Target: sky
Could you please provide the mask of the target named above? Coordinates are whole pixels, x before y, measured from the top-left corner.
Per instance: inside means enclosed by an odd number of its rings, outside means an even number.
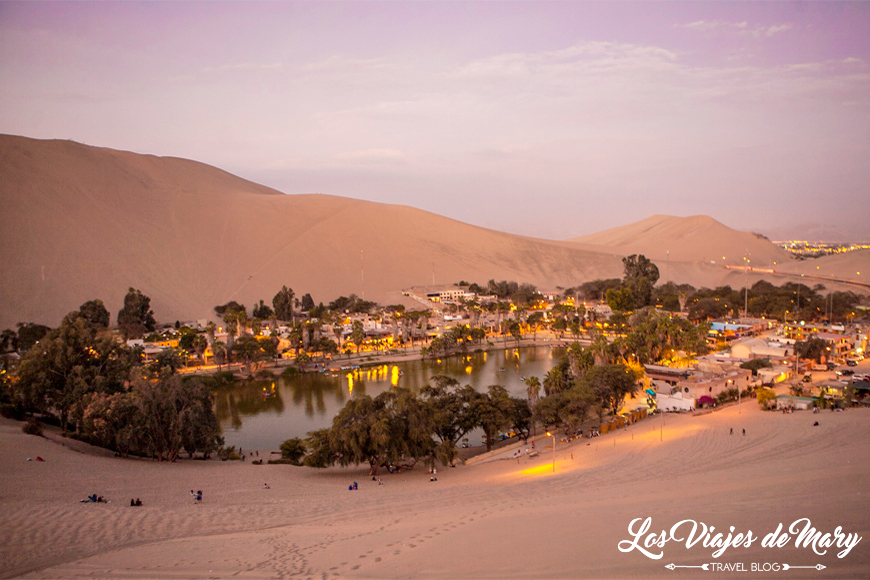
[[[201,161],[286,193],[324,193],[415,207],[480,226],[541,238],[566,239],[637,221],[654,214],[710,216],[736,229],[767,232],[811,224],[869,234],[867,202],[870,179],[870,2],[531,2],[0,2],[0,133],[75,140],[86,144]]]

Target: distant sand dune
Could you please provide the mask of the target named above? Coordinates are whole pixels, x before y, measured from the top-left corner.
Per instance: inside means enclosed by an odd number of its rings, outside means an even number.
[[[662,279],[711,287],[728,283],[741,288],[745,277],[722,264],[741,264],[748,248],[753,266],[782,268],[799,273],[824,262],[795,264],[785,252],[762,238],[730,229],[705,215],[688,218],[656,216],[631,225],[564,242],[528,238],[480,228],[405,206],[389,205],[327,195],[285,195],[201,163],[87,146],[69,141],[45,141],[0,134],[0,256],[0,328],[13,327],[18,321],[56,325],[67,312],[96,297],[105,301],[114,321],[128,287],[138,288],[150,297],[159,322],[213,317],[213,307],[233,299],[249,306],[263,298],[268,304],[283,284],[322,303],[353,293],[384,304],[405,302],[399,291],[410,286],[496,279],[532,283],[543,289],[572,286],[598,278],[622,277],[622,256],[640,252],[657,261]],[[848,274],[854,266],[847,257],[837,270]],[[854,268],[865,276],[870,268]],[[752,273],[750,283],[760,278]]]

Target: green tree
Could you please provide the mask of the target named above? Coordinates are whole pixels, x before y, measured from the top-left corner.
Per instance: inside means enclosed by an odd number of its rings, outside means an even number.
[[[19,370],[19,379],[16,384],[16,396],[30,408],[57,417],[65,430],[68,426],[68,416],[73,405],[88,393],[99,392],[110,394],[122,390],[132,368],[139,364],[140,355],[138,351],[120,345],[110,336],[98,336],[95,328],[75,312],[65,317],[59,328],[53,330],[23,356]]]
[[[634,394],[637,389],[636,377],[633,370],[622,364],[594,366],[581,380],[585,382],[593,395],[599,409],[599,419],[603,421],[603,414],[607,409],[616,414],[621,406],[625,397]]]
[[[30,348],[44,337],[51,331],[51,327],[33,323],[19,323],[17,326],[17,346],[18,352],[23,353],[27,352]]]
[[[394,387],[372,399],[369,395],[351,398],[334,419],[327,438],[326,449],[317,448],[325,443],[322,438],[309,438],[313,459],[306,463],[310,465],[338,463],[343,466],[366,463],[370,466],[370,475],[375,475],[379,468],[422,459],[430,460],[434,456],[433,423],[429,407],[425,405],[407,388]]]
[[[503,431],[509,424],[514,408],[513,403],[505,388],[499,385],[491,385],[486,395],[477,398],[474,403],[473,410],[478,426],[484,431],[484,442],[488,451],[490,451],[499,433]]]
[[[156,327],[156,322],[150,304],[150,298],[137,289],[130,287],[124,299],[124,307],[120,310],[117,318],[117,322],[120,329],[125,338],[137,338],[142,336],[147,332],[152,332]]]
[[[95,299],[86,302],[80,306],[79,312],[80,316],[93,325],[104,328],[109,327],[110,316],[109,312],[101,300]]]
[[[470,386],[460,387],[456,380],[446,376],[440,375],[430,378],[430,384],[421,389],[421,399],[429,408],[432,418],[434,435],[438,438],[439,442],[434,454],[445,465],[452,462],[457,457],[457,450],[456,446],[460,439],[477,426],[477,421],[474,413],[475,403],[481,395]]]
[[[274,313],[272,309],[261,299],[257,305],[256,303],[253,309],[252,314],[255,319],[267,320],[273,317]]]
[[[273,298],[272,303],[275,315],[279,320],[293,322],[294,320],[294,314],[293,309],[295,294],[293,290],[286,286],[282,286],[282,288]]]
[[[794,350],[800,358],[816,360],[818,363],[823,355],[824,357],[828,351],[829,343],[823,339],[814,336],[804,341],[796,341]]]
[[[355,344],[357,353],[358,354],[361,346],[365,340],[365,334],[362,322],[358,320],[354,320],[352,324],[352,329],[350,337],[351,342]]]
[[[753,375],[753,376],[757,376],[760,369],[765,368],[772,368],[772,364],[769,358],[765,358],[761,359],[756,359],[750,360],[740,364],[740,368],[751,370]]]
[[[534,406],[535,402],[539,399],[541,387],[540,379],[536,376],[531,376],[524,381],[527,387],[527,394],[528,406]]]
[[[280,447],[282,458],[286,460],[293,465],[302,465],[302,460],[307,451],[307,446],[304,440],[297,438],[292,438],[283,442]]]

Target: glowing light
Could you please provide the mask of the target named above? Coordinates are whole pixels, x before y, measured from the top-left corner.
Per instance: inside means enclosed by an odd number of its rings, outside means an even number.
[[[351,373],[347,373],[346,377],[348,380],[348,388],[349,396],[352,395],[353,387],[353,381],[354,383],[353,374]]]
[[[398,385],[399,375],[399,370],[398,366],[394,366],[392,367],[391,378],[391,383],[394,387]]]
[[[540,475],[551,474],[553,473],[551,465],[549,463],[540,465],[521,471],[521,474],[526,475]]]
[[[469,366],[465,367],[465,372],[470,375],[473,369],[471,365],[467,365]]]

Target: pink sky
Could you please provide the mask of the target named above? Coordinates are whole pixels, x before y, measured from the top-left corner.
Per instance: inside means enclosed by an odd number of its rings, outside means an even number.
[[[810,221],[868,235],[866,204],[870,163],[870,3],[608,3],[600,2],[472,3],[168,2],[30,3],[0,2],[0,132],[43,138],[67,138],[94,145],[200,160],[288,193],[318,192],[414,206],[478,225],[545,238],[567,238],[635,221],[656,213],[676,215],[708,214],[732,227],[764,232]]]

